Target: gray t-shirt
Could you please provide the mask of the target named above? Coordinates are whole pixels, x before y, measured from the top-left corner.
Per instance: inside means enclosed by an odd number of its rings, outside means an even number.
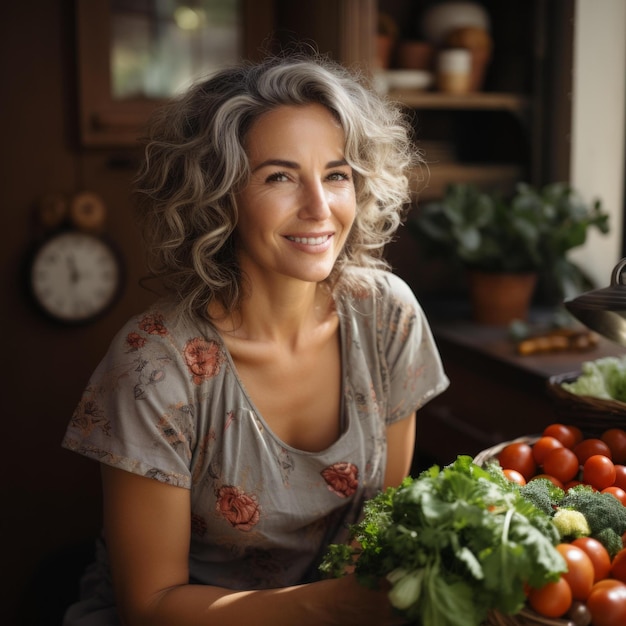
[[[274,435],[248,395],[219,333],[208,322],[177,322],[172,307],[162,302],[125,324],[91,378],[63,439],[63,446],[104,463],[191,490],[192,534],[189,559],[190,581],[236,589],[272,588],[316,580],[319,561],[329,543],[346,540],[346,527],[358,519],[363,502],[382,488],[386,457],[385,427],[407,416],[449,386],[436,347],[422,311],[409,287],[393,273],[380,272],[377,277],[380,292],[342,298],[336,303],[340,321],[343,397],[343,431],[338,440],[322,452],[307,452],[288,446]]]

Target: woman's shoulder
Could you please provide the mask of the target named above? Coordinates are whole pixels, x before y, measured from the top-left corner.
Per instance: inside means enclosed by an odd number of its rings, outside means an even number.
[[[210,324],[181,315],[173,302],[164,299],[157,301],[139,313],[129,318],[116,333],[111,345],[111,350],[133,351],[148,350],[152,347],[162,351],[170,351],[181,352],[187,343],[201,339],[205,340],[217,340],[217,334]]]
[[[377,271],[375,278],[382,294],[409,301],[414,302],[416,298],[414,293],[408,284],[404,279],[390,271]]]
[[[409,305],[413,307],[419,307],[415,294],[404,279],[390,271],[377,269],[368,271],[365,275],[365,270],[361,270],[361,276],[367,280],[360,281],[361,287],[351,292],[349,299],[360,308],[364,307],[368,309],[401,305]]]

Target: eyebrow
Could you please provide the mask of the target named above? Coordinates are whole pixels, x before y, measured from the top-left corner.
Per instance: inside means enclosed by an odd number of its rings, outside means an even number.
[[[269,159],[264,161],[253,168],[252,172],[256,172],[258,170],[268,166],[276,166],[299,170],[301,166],[296,162],[280,159]],[[348,165],[347,161],[343,159],[328,162],[326,165],[326,169],[330,169]]]

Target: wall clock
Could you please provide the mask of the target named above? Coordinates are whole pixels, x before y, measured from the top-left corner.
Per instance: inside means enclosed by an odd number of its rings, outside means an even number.
[[[69,324],[85,323],[98,317],[111,307],[120,295],[123,280],[121,259],[116,250],[105,238],[88,233],[70,230],[62,231],[50,236],[36,250],[31,258],[30,271],[30,287],[36,303],[47,315],[58,321]]]

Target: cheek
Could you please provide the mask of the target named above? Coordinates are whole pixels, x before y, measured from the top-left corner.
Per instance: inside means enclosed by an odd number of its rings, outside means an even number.
[[[332,202],[335,206],[338,212],[347,217],[350,216],[354,216],[356,212],[356,195],[354,189],[345,189],[335,193],[332,199]]]
[[[348,227],[351,227],[355,220],[357,210],[356,199],[353,193],[350,198],[346,201],[345,206],[343,213],[345,217],[344,218],[348,225]]]

